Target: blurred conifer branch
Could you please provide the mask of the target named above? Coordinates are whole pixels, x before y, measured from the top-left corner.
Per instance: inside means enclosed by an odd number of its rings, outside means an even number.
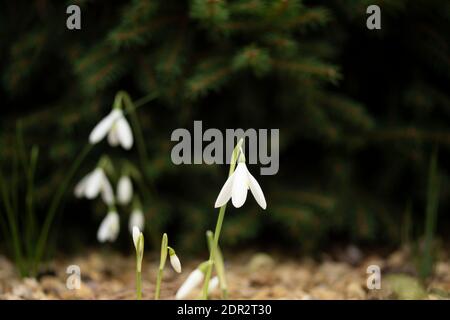
[[[53,13],[64,12],[67,2],[34,1],[11,1],[0,4],[0,47],[1,93],[4,98],[0,123],[3,164],[18,162],[18,154],[8,142],[14,135],[15,120],[20,116],[27,139],[49,153],[39,164],[49,179],[37,182],[34,191],[37,198],[47,199],[65,177],[65,165],[78,154],[85,142],[85,131],[109,108],[114,94],[122,88],[135,97],[158,92],[158,101],[153,106],[140,108],[139,117],[148,154],[144,170],[162,191],[151,201],[147,216],[152,222],[147,238],[159,246],[159,235],[169,227],[177,228],[170,219],[179,217],[193,229],[177,232],[185,247],[198,249],[202,234],[212,223],[209,198],[214,197],[199,178],[219,182],[217,170],[212,166],[206,168],[176,167],[170,161],[170,128],[190,127],[193,119],[204,115],[210,126],[223,127],[237,126],[261,128],[281,128],[280,153],[283,160],[277,182],[268,185],[267,192],[275,205],[264,222],[252,220],[252,207],[247,214],[230,215],[223,232],[232,245],[255,239],[275,229],[285,231],[286,243],[297,243],[309,248],[322,243],[330,230],[358,240],[386,239],[379,236],[385,229],[389,239],[400,236],[390,224],[403,213],[405,204],[401,190],[411,198],[422,199],[416,191],[426,184],[429,148],[436,143],[440,148],[440,157],[446,158],[450,141],[449,121],[450,103],[447,85],[450,73],[448,48],[450,5],[437,0],[331,1],[316,5],[296,0],[191,0],[179,1],[123,0],[113,5],[107,1],[77,1],[82,10],[82,31],[74,32],[64,29],[64,17]],[[370,3],[383,5],[383,29],[378,33],[370,33],[364,28],[365,10]],[[449,198],[445,186],[449,174],[442,170],[442,201]],[[418,220],[415,202],[411,207],[412,225]],[[191,183],[188,191],[179,185],[180,179]],[[14,181],[13,175],[6,171],[5,180]],[[411,18],[417,23],[396,24]],[[401,184],[405,176],[410,177],[409,185]],[[383,81],[372,81],[372,77],[382,77]]]

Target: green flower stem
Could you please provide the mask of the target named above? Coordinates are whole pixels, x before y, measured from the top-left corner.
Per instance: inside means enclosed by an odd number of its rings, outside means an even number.
[[[126,92],[120,91],[119,93],[122,97],[125,106],[125,110],[130,114],[130,118],[133,126],[137,144],[137,147],[139,155],[142,168],[144,169],[147,162],[147,151],[146,151],[144,139],[142,131],[136,112],[136,108],[133,104],[132,100]]]
[[[140,233],[136,246],[136,296],[137,300],[141,300],[142,298],[142,281],[141,277],[142,267],[142,263],[144,251],[144,238],[142,233]]]
[[[134,107],[135,110],[140,107],[157,98],[158,97],[158,93],[157,92],[153,92],[137,100],[133,103]]]
[[[218,246],[220,234],[227,205],[228,204],[224,204],[219,211],[218,219],[216,225],[214,235],[214,240],[213,245],[211,249],[204,281],[202,295],[202,299],[206,300],[208,297],[209,282],[211,277],[213,263],[214,265],[215,256]],[[233,151],[228,177],[230,177],[234,172],[236,165],[240,148],[241,148],[243,142],[242,138],[238,143]]]
[[[220,246],[218,246],[215,255],[214,265],[219,279],[220,288],[221,290],[221,297],[226,300],[228,297],[228,291],[226,278],[225,273],[225,269],[224,265],[223,256],[220,249]],[[213,247],[214,241],[214,236],[212,232],[213,231],[207,231],[207,238],[209,250]]]
[[[142,298],[142,281],[141,272],[136,270],[136,298],[137,300],[141,300]]]
[[[137,144],[139,156],[140,156],[141,164],[143,167],[147,162],[147,152],[145,147],[145,143],[142,130],[136,113],[136,109],[153,100],[159,95],[156,93],[152,93],[138,100],[134,104],[133,102],[128,94],[124,91],[121,91],[117,94],[120,95],[125,105],[125,113],[130,114],[131,121],[134,128]]]
[[[203,286],[202,297],[203,300],[206,300],[208,298],[208,294],[209,282],[211,277],[212,271],[212,267],[214,263],[216,248],[217,248],[220,234],[226,209],[226,204],[220,208],[219,214],[216,226],[215,231],[214,241],[212,249],[210,252],[210,256],[208,262],[205,278]]]
[[[135,134],[137,147],[141,166],[141,168],[144,173],[144,175],[148,178],[146,167],[148,160],[147,151],[145,146],[145,142],[142,129],[136,111],[136,109],[142,106],[158,97],[158,93],[154,92],[140,99],[133,103],[129,95],[124,91],[120,91],[118,95],[125,105],[124,114],[130,114],[131,125],[132,125]],[[150,196],[150,192],[146,185],[142,183],[141,188],[147,198],[151,197]],[[153,182],[149,179],[147,180],[150,184],[150,187],[154,189]]]
[[[161,285],[163,274],[163,269],[160,268],[158,271],[156,284],[155,295],[155,300],[158,300],[160,297],[160,291]]]
[[[159,270],[157,276],[155,294],[155,300],[158,300],[160,297],[160,292],[161,284],[163,276],[163,271],[167,257],[168,247],[168,237],[166,233],[164,233],[162,237],[161,246],[161,253]]]

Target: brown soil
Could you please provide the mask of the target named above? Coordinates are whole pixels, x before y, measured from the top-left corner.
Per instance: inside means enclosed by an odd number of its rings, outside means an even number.
[[[230,299],[389,299],[403,297],[383,277],[399,273],[410,276],[415,282],[414,271],[405,252],[400,250],[383,259],[375,255],[365,257],[357,248],[352,247],[343,253],[340,258],[324,256],[319,263],[309,258],[299,259],[280,258],[263,253],[242,253],[230,259],[229,254],[226,266]],[[59,259],[51,263],[48,275],[41,275],[38,279],[30,278],[20,279],[16,274],[12,264],[4,257],[0,256],[0,299],[135,299],[135,289],[134,257],[95,251],[79,257]],[[435,275],[422,287],[426,295],[417,297],[427,299],[448,299],[450,295],[450,265],[446,256],[436,263]],[[167,263],[161,293],[161,299],[174,299],[176,291],[192,270],[201,262],[182,260],[183,270],[182,274],[175,273]],[[156,256],[143,260],[143,299],[153,299],[157,262]],[[382,288],[378,290],[369,290],[366,285],[368,274],[366,273],[368,265],[379,265],[382,272]],[[82,284],[79,290],[69,290],[66,286],[67,277],[66,270],[69,265],[79,265],[81,272]],[[212,298],[220,298],[219,292],[214,292]],[[197,298],[199,293],[195,291],[190,298]]]

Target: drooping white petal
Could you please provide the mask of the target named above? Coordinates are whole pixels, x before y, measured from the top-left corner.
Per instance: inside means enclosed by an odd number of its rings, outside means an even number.
[[[123,115],[117,121],[115,125],[115,129],[117,130],[117,136],[120,143],[123,148],[128,150],[132,147],[133,143],[133,137],[131,128],[126,119]]]
[[[74,194],[77,198],[81,198],[84,196],[86,188],[86,183],[89,178],[90,173],[80,180],[77,184],[74,189]]]
[[[96,168],[89,176],[89,177],[86,182],[85,189],[85,194],[88,199],[93,199],[97,197],[100,192],[101,191],[104,178],[104,174],[102,169],[100,168]]]
[[[140,209],[136,209],[132,211],[132,212],[129,219],[129,228],[130,232],[133,232],[133,227],[135,227],[135,226],[139,228],[139,230],[143,230],[144,228],[144,217],[143,213]]]
[[[118,235],[120,227],[119,217],[117,212],[113,211],[112,211],[107,214],[107,215],[102,222],[98,230],[97,235],[98,241],[101,242],[109,241],[111,242],[115,241]]]
[[[101,188],[101,193],[102,199],[106,205],[112,205],[114,202],[114,193],[111,185],[106,175],[104,174]]]
[[[247,173],[248,171],[244,162],[239,162],[237,167],[233,175],[234,175],[232,187],[232,201],[233,205],[237,208],[241,207],[244,204],[247,197],[248,185],[248,177]]]
[[[219,279],[216,275],[215,277],[211,278],[210,283],[209,281],[208,293],[212,293],[213,292],[219,287]]]
[[[107,134],[110,130],[116,121],[117,119],[121,117],[123,113],[120,109],[114,109],[94,127],[89,137],[89,141],[91,144],[95,144],[102,140]]]
[[[198,269],[195,269],[188,277],[186,280],[179,289],[176,294],[176,299],[178,300],[187,298],[192,291],[200,284],[202,283],[204,276],[203,272]]]
[[[132,232],[133,242],[136,249],[137,250],[138,241],[141,233],[140,229],[136,226],[134,226],[132,230]]]
[[[115,125],[113,125],[110,130],[107,137],[108,140],[107,140],[110,146],[115,147],[119,145],[119,139],[117,134],[117,130]]]
[[[247,171],[248,177],[248,184],[251,191],[255,199],[260,206],[265,210],[267,206],[265,198],[262,190],[259,184],[256,179],[252,176],[250,172]]]
[[[226,203],[228,202],[231,197],[232,188],[233,182],[233,180],[234,172],[226,181],[219,194],[216,200],[215,204],[215,208],[221,207]]]
[[[170,262],[172,266],[177,273],[181,273],[181,264],[179,259],[176,254],[172,254],[171,256],[170,254]]]
[[[118,202],[123,205],[124,205],[128,204],[131,200],[133,195],[133,186],[131,180],[128,176],[122,176],[119,180],[117,190],[117,194]]]

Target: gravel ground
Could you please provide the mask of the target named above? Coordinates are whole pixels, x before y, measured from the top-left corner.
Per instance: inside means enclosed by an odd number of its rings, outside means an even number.
[[[365,256],[357,247],[351,246],[333,256],[324,254],[320,261],[307,258],[291,259],[259,252],[243,252],[228,260],[226,265],[230,299],[415,299],[450,299],[450,264],[447,255],[442,255],[436,264],[434,276],[423,285],[416,279],[413,266],[409,262],[407,251],[396,251],[383,258],[374,254]],[[135,290],[134,257],[95,251],[72,258],[60,258],[50,264],[47,271],[41,274],[37,279],[31,278],[19,279],[15,273],[13,266],[5,257],[0,256],[0,299],[135,299]],[[181,274],[175,273],[168,263],[165,270],[161,293],[161,299],[174,299],[176,291],[192,270],[200,263],[200,261],[182,261],[183,270]],[[145,259],[143,263],[143,299],[152,299],[158,262],[156,256]],[[66,286],[67,275],[66,268],[70,265],[79,265],[81,272],[81,288],[77,290],[69,290]],[[367,269],[368,265],[378,265],[381,270],[381,290],[367,290]],[[212,298],[220,298],[219,292],[213,292]],[[199,291],[192,293],[191,298],[198,298]]]

